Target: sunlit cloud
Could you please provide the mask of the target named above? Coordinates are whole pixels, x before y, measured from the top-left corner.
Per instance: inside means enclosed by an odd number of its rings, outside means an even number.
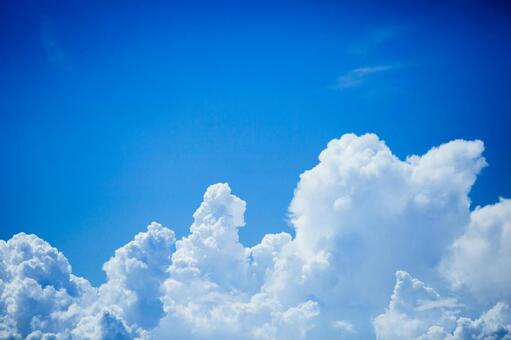
[[[154,222],[114,254],[104,265],[107,280],[97,288],[86,279],[75,276],[65,255],[37,236],[20,233],[0,243],[0,338],[5,339],[314,339],[367,339],[375,336],[380,339],[503,339],[511,334],[510,275],[511,247],[511,202],[505,198],[492,205],[471,210],[468,194],[480,172],[487,164],[483,156],[484,146],[481,141],[455,140],[431,149],[424,154],[399,159],[378,136],[346,134],[338,139],[333,139],[320,154],[318,163],[301,175],[289,207],[290,220],[296,236],[284,232],[265,235],[259,244],[249,247],[240,243],[238,231],[245,226],[246,202],[234,194],[227,182],[208,186],[188,234],[178,240],[171,229]],[[386,72],[387,66],[357,70],[361,74]]]

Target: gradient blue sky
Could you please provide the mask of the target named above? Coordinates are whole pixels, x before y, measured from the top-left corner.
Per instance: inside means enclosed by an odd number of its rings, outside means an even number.
[[[473,204],[493,203],[498,196],[511,197],[511,133],[511,8],[504,2],[438,1],[421,4],[311,1],[262,3],[217,2],[71,1],[1,1],[0,8],[0,239],[6,239],[21,231],[37,234],[65,253],[77,275],[85,276],[96,284],[104,280],[100,265],[153,219],[175,230],[178,236],[185,235],[208,184],[229,181],[234,193],[248,202],[247,225],[239,235],[246,246],[256,243],[268,232],[289,230],[285,213],[300,173],[316,164],[317,156],[329,140],[347,132],[376,132],[400,157],[426,151],[432,146],[457,138],[484,140],[489,167],[484,170],[472,192]]]

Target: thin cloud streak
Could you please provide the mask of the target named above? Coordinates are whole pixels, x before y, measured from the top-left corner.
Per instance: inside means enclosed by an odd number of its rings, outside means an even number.
[[[349,88],[357,87],[361,85],[366,82],[369,76],[378,74],[398,69],[404,67],[398,63],[394,65],[389,65],[367,66],[353,69],[338,78],[335,85],[335,88],[341,90]]]

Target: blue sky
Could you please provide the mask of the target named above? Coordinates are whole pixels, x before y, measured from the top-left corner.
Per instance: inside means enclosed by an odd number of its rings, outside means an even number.
[[[486,148],[484,155],[491,167],[484,169],[470,195],[475,205],[494,203],[499,196],[510,197],[511,146],[511,32],[510,7],[503,2],[439,1],[431,4],[344,2],[275,2],[271,3],[207,2],[105,2],[101,1],[35,2],[2,1],[0,5],[0,202],[0,240],[22,231],[37,234],[65,253],[76,274],[85,276],[96,285],[105,279],[101,267],[111,254],[154,220],[174,229],[178,237],[186,234],[207,185],[228,181],[234,193],[247,201],[246,226],[239,234],[245,245],[257,244],[266,232],[292,231],[287,222],[287,209],[300,173],[316,164],[318,154],[331,139],[348,132],[378,134],[399,157],[424,153],[432,146],[458,138],[484,140]]]

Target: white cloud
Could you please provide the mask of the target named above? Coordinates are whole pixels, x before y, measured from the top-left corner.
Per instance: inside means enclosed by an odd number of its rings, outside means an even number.
[[[148,227],[146,232],[137,234],[134,239],[126,245],[116,250],[114,257],[104,264],[103,268],[107,275],[107,282],[99,288],[100,301],[101,305],[116,309],[125,320],[131,324],[146,328],[153,328],[164,315],[160,288],[167,275],[167,270],[170,265],[170,257],[171,247],[175,241],[174,232],[153,221]]]
[[[299,253],[309,259],[322,254],[327,264],[323,264],[324,269],[311,275],[307,287],[297,287],[296,291],[312,293],[325,303],[321,313],[350,321],[362,333],[369,327],[366,323],[369,315],[375,315],[387,301],[384,292],[391,290],[393,273],[401,268],[411,269],[428,279],[435,275],[435,268],[446,248],[463,229],[469,218],[469,200],[467,195],[478,173],[486,163],[482,157],[483,145],[480,141],[454,141],[432,149],[423,156],[412,156],[403,161],[398,159],[376,135],[345,135],[340,139],[331,141],[320,155],[318,165],[302,174],[290,206],[291,219],[296,231],[296,238],[293,243]],[[288,290],[290,285],[284,285],[284,290]]]
[[[501,199],[498,203],[477,209],[471,213],[470,221],[464,233],[452,244],[449,255],[444,259],[441,269],[455,289],[468,289],[482,304],[493,304],[502,300],[511,302],[511,199]]]
[[[333,327],[340,330],[341,332],[341,334],[347,334],[354,333],[355,331],[355,329],[353,325],[349,322],[345,320],[337,320],[333,322]]]
[[[476,320],[461,316],[457,304],[452,303],[453,299],[443,300],[437,292],[420,281],[411,277],[407,272],[399,271],[396,274],[396,282],[390,302],[386,312],[376,317],[374,323],[377,339],[383,340],[390,339],[394,340],[405,339],[449,339],[453,340],[468,339],[511,339],[511,309],[509,305],[500,302]],[[422,308],[425,304],[429,308]]]
[[[163,308],[160,299],[160,287],[170,262],[170,246],[175,240],[174,233],[158,224],[154,223],[148,227],[148,232],[138,234],[132,242],[117,250],[115,256],[103,266],[107,274],[107,282],[98,289],[92,287],[87,280],[72,275],[70,266],[64,255],[44,241],[33,235],[18,234],[6,242],[0,241],[1,260],[0,265],[0,338],[28,337],[32,339],[50,338],[77,339],[91,339],[134,338],[144,337],[146,332],[139,327],[154,327],[163,315]]]
[[[98,288],[71,274],[71,267],[63,254],[33,235],[20,234],[0,243],[0,338],[17,337],[76,339],[142,338],[259,339],[339,338],[362,339],[373,337],[372,324],[380,338],[445,337],[467,338],[469,334],[504,334],[509,327],[509,276],[503,272],[510,262],[509,241],[510,210],[508,200],[470,212],[468,194],[479,172],[485,165],[482,142],[456,140],[432,149],[425,154],[401,160],[375,135],[346,135],[330,142],[320,155],[318,164],[301,175],[289,208],[290,219],[297,236],[282,233],[265,235],[260,244],[247,248],[239,242],[238,229],[244,226],[245,202],[232,194],[228,183],[209,186],[190,226],[190,234],[177,241],[171,230],[155,222],[122,248],[103,266],[108,280]],[[385,313],[381,314],[394,284],[392,275],[402,267],[438,285],[446,278],[451,284],[442,288],[450,293],[445,297],[399,270],[391,302]],[[460,310],[482,314],[474,320],[461,317]],[[465,288],[484,303],[474,306]]]
[[[81,319],[69,335],[59,335],[65,338],[70,337],[78,339],[141,339],[146,336],[145,332],[129,326],[118,316],[114,313],[106,309],[103,310],[103,311],[88,315]]]
[[[83,311],[90,303],[96,299],[96,291],[88,282],[71,274],[71,268],[65,256],[46,242],[33,235],[19,233],[6,242],[0,240],[0,307],[1,317],[0,327],[2,338],[9,338],[26,337],[36,331],[43,333],[57,333],[72,326],[80,317]]]
[[[403,67],[400,65],[380,65],[376,66],[367,66],[353,69],[337,78],[335,88],[340,89],[340,90],[350,88],[357,87],[363,84],[367,79],[369,77],[373,75],[379,74],[393,70]]]
[[[319,312],[316,302],[306,300],[284,305],[279,300],[263,289],[265,278],[275,266],[275,262],[284,247],[292,241],[289,234],[266,235],[261,243],[252,248],[245,248],[239,243],[238,228],[244,225],[245,202],[231,194],[230,187],[226,184],[217,184],[209,187],[204,196],[204,200],[194,215],[195,220],[190,229],[190,235],[176,243],[176,251],[172,256],[172,264],[169,269],[170,276],[164,285],[165,297],[165,310],[168,316],[161,322],[160,328],[155,331],[158,335],[171,331],[186,339],[190,337],[213,338],[299,338],[305,336],[309,327],[307,321],[315,318]]]

